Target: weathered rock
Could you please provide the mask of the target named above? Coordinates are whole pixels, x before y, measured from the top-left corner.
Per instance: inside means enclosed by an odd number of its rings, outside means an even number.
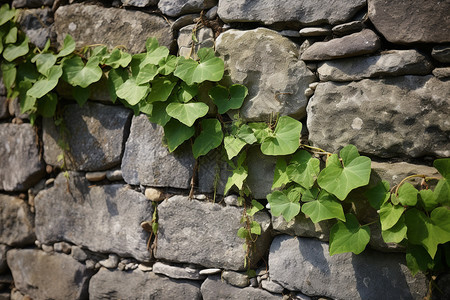
[[[19,125],[13,124],[0,124],[0,158],[0,171],[0,190],[11,191],[24,191],[40,180],[43,176],[45,172],[45,167],[40,157],[37,141],[37,136],[35,131],[30,124],[23,124]]]
[[[19,250],[9,250],[7,256],[7,260],[13,276],[15,286],[21,293],[30,295],[32,299],[87,299],[87,293],[89,280],[91,273],[87,270],[85,266],[67,255],[58,253],[48,254],[42,251],[29,249]]]
[[[122,172],[121,169],[112,169],[114,170],[110,170],[106,171],[106,178],[110,181],[119,181],[123,180]]]
[[[344,35],[352,33],[361,31],[363,28],[363,23],[360,21],[353,21],[346,23],[337,25],[332,28],[332,32],[337,35]]]
[[[109,270],[103,268],[91,278],[89,288],[89,295],[90,299],[129,299],[131,294],[133,299],[193,299],[191,300],[201,299],[199,284],[193,281],[177,280],[170,279],[163,276],[159,276],[152,272],[143,272],[138,269],[127,272],[116,270]]]
[[[131,127],[130,135],[127,141],[121,167],[125,182],[134,185],[142,185],[160,187],[189,188],[195,161],[191,152],[187,147],[182,146],[172,153],[162,144],[162,139],[164,134],[161,126],[151,123],[145,115],[134,116]]]
[[[226,283],[221,280],[220,276],[209,276],[204,282],[201,287],[201,292],[204,300],[227,299],[240,299],[277,300],[281,300],[283,296],[272,294],[264,290],[251,287],[241,288],[235,287]]]
[[[62,252],[68,254],[72,253],[71,252],[71,248],[70,244],[69,244],[65,242],[58,242],[53,245],[54,251],[58,252]]]
[[[18,198],[6,195],[0,195],[0,243],[12,246],[19,246],[33,245],[35,238],[33,217],[27,204],[22,200]]]
[[[316,238],[323,241],[329,241],[329,233],[331,228],[334,224],[334,222],[330,220],[326,220],[316,223],[314,223],[302,213],[299,213],[295,218],[288,222],[286,222],[282,216],[276,217],[272,216],[272,222],[273,230],[283,233],[295,236],[307,237],[311,237]]]
[[[199,187],[198,188],[199,192],[204,193],[215,193],[219,195],[223,195],[228,177],[232,175],[230,167],[226,162],[227,158],[225,153],[215,149],[216,150],[211,151],[206,155],[199,157],[198,183]]]
[[[92,182],[101,181],[105,179],[106,177],[106,172],[102,171],[103,172],[87,172],[85,176],[87,180],[91,181]]]
[[[256,199],[265,199],[266,197],[271,191],[277,158],[274,156],[266,156],[261,152],[259,147],[251,147],[248,151],[247,156],[248,176],[246,181],[252,193],[252,196]]]
[[[158,7],[162,13],[171,17],[175,17],[181,15],[195,12],[199,12],[203,10],[211,8],[217,4],[217,0],[159,0]]]
[[[261,287],[266,290],[273,293],[282,293],[284,289],[281,285],[269,279],[265,280],[262,280],[261,283]]]
[[[450,2],[439,0],[424,0],[412,1],[403,0],[399,1],[379,0],[369,0],[368,4],[369,18],[379,32],[390,42],[404,44],[420,42],[421,43],[439,43],[450,42],[450,17],[448,13],[450,10]]]
[[[347,36],[336,38],[326,42],[316,42],[304,51],[301,56],[301,60],[325,60],[350,57],[373,53],[379,49],[381,44],[377,35],[372,31],[368,29],[364,30]]]
[[[215,6],[208,10],[208,11],[205,15],[205,16],[208,20],[212,20],[217,18],[218,14],[217,15],[218,7],[217,5]]]
[[[302,28],[299,32],[301,36],[309,37],[312,36],[325,36],[331,34],[331,30],[329,28],[321,27],[305,27],[307,28]]]
[[[441,177],[438,172],[435,168],[423,165],[414,164],[403,162],[393,163],[389,163],[372,161],[371,165],[372,171],[372,175],[377,179],[381,180],[385,180],[389,182],[391,187],[398,184],[402,180],[407,177],[411,175],[418,174],[423,174],[429,177]],[[412,183],[419,184],[423,178],[417,178],[419,179],[408,181]]]
[[[257,121],[268,120],[272,114],[288,115],[299,118],[305,116],[305,107],[308,99],[304,95],[304,91],[315,79],[313,73],[307,69],[305,63],[297,58],[297,47],[293,42],[274,31],[262,28],[247,31],[229,30],[221,34],[216,41],[216,51],[224,60],[232,82],[243,84],[249,88],[248,95],[240,111],[240,115],[243,119]]]
[[[158,2],[158,0],[121,0],[122,4],[125,6],[144,7],[146,7],[152,5],[156,5]]]
[[[7,245],[0,244],[0,274],[1,274],[6,271],[8,267],[6,263],[6,255],[9,248]]]
[[[443,63],[450,63],[450,45],[439,45],[434,47],[431,54],[433,58]]]
[[[48,39],[54,39],[53,26],[53,13],[51,8],[39,8],[37,9],[29,9],[21,10],[18,20],[19,25],[21,29],[29,38],[31,43],[42,49],[45,45]]]
[[[298,23],[302,25],[339,24],[348,20],[361,8],[366,4],[364,0],[340,0],[342,1],[330,0],[322,1],[318,2],[313,0],[297,0],[277,1],[261,0],[256,3],[251,0],[220,0],[219,5],[218,13],[223,22],[260,22],[266,24],[280,23],[289,22]]]
[[[435,68],[432,72],[432,74],[436,77],[441,79],[445,79],[450,77],[450,67],[445,67],[443,68]]]
[[[77,4],[73,4],[59,7],[55,14],[55,30],[57,34],[57,39],[61,46],[66,34],[70,34],[77,43],[77,47],[81,47],[92,44],[105,44],[110,48],[120,45],[125,45],[128,50],[132,53],[136,53],[145,51],[145,42],[148,37],[153,37],[157,38],[160,44],[170,48],[173,41],[173,34],[168,23],[162,17],[137,11],[131,11],[115,8],[105,8],[93,5]]]
[[[114,254],[110,254],[107,259],[106,259],[99,261],[99,264],[104,267],[110,269],[115,269],[117,266],[119,262],[119,258],[118,256]]]
[[[407,75],[426,75],[430,73],[433,68],[433,66],[426,57],[415,50],[393,50],[385,52],[380,55],[365,57],[360,57],[343,59],[327,61],[319,64],[318,72],[319,76],[322,81],[354,81],[366,78]]]
[[[201,280],[205,278],[205,276],[199,274],[199,270],[198,269],[188,268],[173,266],[159,262],[156,262],[153,266],[153,272],[157,274],[162,274],[167,276],[171,278],[180,279]]]
[[[200,275],[212,275],[220,273],[222,270],[218,268],[212,268],[208,269],[204,269],[199,272]]]
[[[226,281],[229,284],[239,287],[245,287],[249,285],[249,279],[247,275],[232,271],[223,271],[222,274],[222,279]]]
[[[329,256],[329,249],[327,244],[314,239],[302,238],[295,238],[287,236],[278,236],[273,241],[269,256],[269,263],[271,279],[292,291],[300,291],[305,294],[326,296],[335,299],[422,299],[427,293],[427,280],[424,275],[420,273],[413,277],[407,267],[403,254],[389,253],[390,254],[376,252],[369,249],[358,255],[347,253]]]
[[[96,103],[88,102],[81,108],[75,104],[66,106],[64,113],[64,120],[68,133],[65,139],[69,146],[69,151],[66,151],[66,167],[71,170],[95,171],[108,169],[120,163],[124,141],[128,133],[127,129],[129,125],[132,112],[124,107],[116,106],[109,106]],[[56,159],[62,151],[58,144],[60,137],[59,131],[54,124],[53,120],[44,118],[43,126],[44,158],[47,164],[56,166],[62,164]]]
[[[14,116],[21,119],[27,119],[29,118],[29,114],[22,114],[20,110],[20,102],[18,98],[13,98],[15,99],[11,99],[8,101],[8,105],[9,115]]]
[[[449,134],[450,128],[448,110],[449,105],[450,83],[441,81],[431,76],[404,76],[377,80],[365,79],[361,81],[344,84],[328,82],[319,84],[308,106],[308,117],[307,124],[309,132],[309,139],[317,146],[328,151],[335,151],[347,144],[354,144],[360,152],[382,157],[408,156],[415,157],[430,155],[446,157],[450,155],[449,144]]]
[[[88,255],[87,254],[81,247],[77,246],[73,246],[71,252],[72,257],[78,261],[83,262],[87,260],[88,259]]]
[[[175,196],[163,202],[158,206],[158,244],[155,257],[176,262],[185,262],[197,264],[207,267],[219,267],[234,270],[240,270],[244,269],[245,252],[242,246],[244,241],[238,237],[236,233],[241,226],[240,221],[242,214],[242,209],[230,206],[224,207],[218,204],[201,202],[181,196]],[[267,214],[262,212],[255,215],[255,220],[261,224],[262,234],[258,237],[255,247],[256,251],[252,255],[252,264],[256,264],[266,250],[270,239],[269,232],[270,220]]]
[[[5,96],[1,95],[0,96],[0,119],[8,118],[10,115],[9,116],[8,106],[8,102]]]
[[[151,188],[146,188],[145,191],[145,195],[148,200],[154,201],[158,202],[164,200],[165,196],[159,189]]]
[[[42,244],[41,247],[43,251],[49,253],[53,252],[53,250],[54,250],[52,245],[50,245]]]
[[[36,235],[41,243],[49,243],[57,241],[67,241],[77,245],[83,246],[95,252],[115,253],[123,257],[133,257],[140,260],[147,260],[151,257],[146,247],[148,233],[142,230],[140,226],[141,221],[152,219],[152,205],[142,194],[134,191],[121,184],[114,184],[102,186],[92,186],[81,173],[70,172],[68,181],[61,173],[57,178],[53,187],[38,194],[35,200],[36,218]]]
[[[184,27],[188,25],[191,25],[196,23],[196,19],[200,18],[200,14],[186,14],[188,15],[184,15],[176,19],[171,25],[171,27],[173,31],[177,31]]]
[[[211,28],[205,27],[200,28],[195,31],[195,35],[198,42],[195,43],[194,49],[192,49],[192,45],[193,41],[192,38],[193,34],[193,30],[196,25],[189,25],[180,29],[180,30],[177,42],[179,48],[178,52],[179,56],[190,57],[194,59],[198,59],[197,53],[199,49],[207,47],[212,48],[214,47],[214,34]]]
[[[38,8],[44,6],[52,6],[54,2],[54,0],[13,0],[12,2],[12,6],[18,8]]]

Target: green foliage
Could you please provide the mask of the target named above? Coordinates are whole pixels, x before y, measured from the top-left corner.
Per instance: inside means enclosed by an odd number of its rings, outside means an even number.
[[[201,121],[202,131],[196,139],[193,145],[193,154],[196,159],[200,156],[205,155],[210,151],[216,148],[221,144],[223,139],[223,135],[222,128],[220,122],[216,119],[205,119]]]
[[[319,221],[335,218],[342,221],[345,221],[344,211],[342,206],[336,198],[336,197],[323,190],[322,189],[319,193],[317,189],[312,193],[316,194],[314,199],[306,199],[307,192],[302,199],[305,202],[302,207],[302,211],[304,214],[309,216],[314,223],[321,222]]]
[[[272,192],[271,194],[267,195],[267,199],[270,205],[272,215],[276,217],[282,215],[284,219],[288,222],[292,220],[300,211],[301,204],[299,203],[300,199],[300,194],[296,190],[292,190],[287,192],[277,191]]]
[[[248,93],[247,88],[242,85],[236,84],[227,89],[226,87],[220,86],[213,87],[209,92],[209,95],[218,109],[218,113],[221,114],[227,113],[226,112],[231,109],[239,109],[242,105],[244,100]]]
[[[350,252],[357,254],[361,253],[369,242],[370,238],[370,230],[367,225],[363,226],[360,225],[356,217],[352,214],[345,214],[346,223],[340,221],[331,228],[330,233],[330,255],[341,253]]]
[[[207,48],[201,48],[197,54],[200,60],[199,63],[191,59],[185,59],[184,57],[180,57],[176,68],[173,74],[182,80],[187,83],[185,84],[191,85],[195,83],[201,83],[205,81],[212,81],[216,82],[222,79],[224,72],[224,62],[220,58],[216,57],[213,49]]]
[[[279,118],[275,129],[273,132],[269,132],[268,136],[263,139],[261,145],[261,152],[266,155],[286,155],[294,153],[298,148],[300,144],[300,139],[302,124],[298,121],[288,116],[284,116]]]

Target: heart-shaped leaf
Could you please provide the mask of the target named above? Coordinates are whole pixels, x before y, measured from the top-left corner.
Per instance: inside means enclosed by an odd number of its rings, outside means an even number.
[[[104,64],[110,66],[113,68],[117,68],[122,67],[124,68],[128,66],[132,59],[132,56],[128,53],[124,52],[117,48],[115,49],[114,49],[106,60]]]
[[[390,199],[390,186],[388,182],[383,180],[378,182],[377,185],[370,189],[365,192],[365,194],[368,199],[371,206],[375,209],[380,209],[381,205]]]
[[[276,217],[282,215],[286,222],[291,221],[300,211],[300,205],[299,200],[291,199],[295,201],[292,201],[287,195],[281,191],[275,191],[268,195],[267,194],[267,199],[270,205],[272,215]]]
[[[242,105],[244,100],[248,93],[248,89],[244,86],[239,84],[234,84],[228,89],[225,87],[219,85],[214,87],[209,90],[209,95],[210,97],[216,105],[218,109],[218,113],[221,114],[227,113],[226,112],[231,109],[239,109]]]
[[[63,46],[59,53],[57,55],[58,58],[66,56],[70,54],[75,50],[76,46],[76,44],[72,37],[70,35],[66,35],[64,40],[63,42]]]
[[[232,186],[236,186],[239,190],[243,190],[243,185],[248,175],[248,173],[247,166],[246,168],[243,164],[245,160],[246,156],[246,152],[242,152],[239,157],[237,161],[237,165],[233,168],[232,173],[232,175],[228,178],[224,191],[224,195],[226,195],[231,188]],[[230,165],[234,166],[233,162],[229,162]]]
[[[224,138],[224,147],[227,153],[228,159],[230,160],[234,157],[239,154],[242,149],[246,144],[247,143],[239,138],[229,135]]]
[[[185,141],[192,137],[196,131],[193,127],[189,127],[185,125],[174,119],[171,119],[164,127],[164,131],[165,137],[167,141],[168,147],[170,152],[172,152]]]
[[[198,137],[195,140],[192,149],[195,160],[200,156],[205,155],[210,151],[218,147],[222,143],[223,137],[222,127],[220,121],[216,119],[203,119],[201,123],[202,130]]]
[[[6,60],[10,62],[21,56],[23,56],[27,54],[29,50],[29,46],[28,45],[29,41],[29,37],[25,37],[25,38],[20,45],[12,44],[8,44],[6,47],[3,51],[3,56]]]
[[[413,187],[410,183],[406,182],[402,184],[398,190],[398,195],[392,195],[396,198],[393,202],[397,203],[401,203],[404,206],[414,206],[417,204],[417,200],[418,190]]]
[[[392,205],[391,203],[387,202],[381,206],[379,213],[382,230],[387,230],[396,224],[402,215],[405,209],[402,206],[398,205]]]
[[[118,97],[119,97],[125,100],[131,105],[135,105],[140,102],[140,101],[146,97],[149,91],[149,86],[146,84],[142,85],[138,85],[135,80],[134,78],[130,78],[124,82],[118,89],[116,92]]]
[[[324,220],[336,218],[340,220],[345,221],[346,220],[344,214],[343,208],[341,204],[334,196],[323,190],[319,194],[316,200],[307,202],[303,204],[302,208],[302,212],[310,217],[313,222],[316,223]]]
[[[27,95],[31,97],[37,98],[41,98],[42,97],[48,93],[55,88],[58,83],[59,79],[62,75],[63,73],[62,69],[60,65],[56,65],[52,67],[51,67],[48,72],[48,77],[44,77],[34,83],[34,84],[30,90],[28,90]]]
[[[99,57],[94,57],[88,60],[88,61],[85,65],[80,57],[76,56],[69,59],[64,60],[63,67],[63,79],[67,82],[73,86],[79,86],[83,88],[87,87],[93,83],[99,81],[103,74],[102,70],[99,66]]]
[[[284,116],[279,118],[275,129],[272,135],[264,139],[261,145],[261,150],[263,154],[268,155],[286,155],[294,153],[298,148],[300,144],[300,139],[302,124],[298,121],[288,116]]]
[[[356,254],[360,254],[363,251],[370,240],[370,230],[368,226],[360,226],[360,225],[356,217],[352,214],[345,214],[346,223],[340,221],[331,228],[330,233],[330,246],[329,250],[331,255],[348,252],[352,252]]]
[[[4,4],[0,7],[0,25],[2,25],[14,18],[16,12],[14,8],[11,8],[11,10],[8,3]]]
[[[147,100],[149,103],[153,103],[159,101],[166,101],[169,97],[177,82],[170,79],[166,77],[158,77],[152,81],[150,94],[148,95]]]
[[[159,63],[158,73],[164,75],[168,75],[175,71],[177,65],[178,59],[177,57],[173,55],[170,55],[166,58],[161,60]]]
[[[139,84],[143,84],[153,80],[158,73],[158,69],[156,65],[151,64],[147,64],[139,69],[139,72],[136,78],[136,83]]]
[[[38,72],[46,76],[48,75],[48,71],[49,71],[51,67],[55,65],[57,60],[57,57],[51,53],[42,53],[37,55],[32,58],[31,62],[36,63],[36,65]]]
[[[312,187],[320,171],[320,161],[316,158],[312,158],[311,154],[304,150],[300,150],[295,153],[286,169],[289,179],[299,184],[303,187],[307,189]]]
[[[192,85],[194,83],[200,83],[207,80],[212,81],[218,81],[222,79],[224,71],[224,64],[223,60],[219,58],[214,56],[214,51],[210,48],[201,48],[197,53],[200,59],[199,63],[191,59],[185,59],[184,57],[180,57],[176,68],[174,72],[174,75],[185,81],[188,85]]]
[[[170,103],[164,102],[155,102],[153,103],[152,104],[152,111],[150,117],[149,115],[149,120],[154,123],[156,123],[162,126],[165,126],[171,119],[171,117],[167,114],[166,110],[167,106]]]
[[[195,120],[202,117],[206,115],[209,109],[207,104],[200,102],[195,103],[171,103],[167,106],[166,111],[168,115],[178,120],[184,124],[190,127],[194,124]]]
[[[117,96],[116,92],[119,88],[129,77],[128,71],[127,70],[118,68],[119,69],[113,69],[108,72],[108,78],[107,85],[110,96],[114,103],[117,98]]]
[[[277,160],[274,173],[274,177],[272,187],[272,189],[278,188],[283,186],[290,182],[290,180],[288,176],[286,171],[287,165],[286,160],[282,157],[278,157]]]
[[[406,238],[407,230],[407,228],[405,222],[404,216],[402,215],[396,224],[390,228],[382,231],[382,235],[383,239],[386,243],[399,243],[404,239]]]

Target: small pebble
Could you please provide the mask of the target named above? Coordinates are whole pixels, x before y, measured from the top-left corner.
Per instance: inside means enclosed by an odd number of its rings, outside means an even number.
[[[152,271],[152,267],[148,265],[143,264],[139,264],[138,266],[138,270],[139,269],[144,272],[147,272]]]
[[[143,229],[148,232],[152,232],[152,225],[150,221],[145,221],[140,224]]]
[[[277,32],[281,35],[287,37],[299,37],[301,36],[299,32],[300,31],[294,30],[281,30],[283,31]]]
[[[46,165],[46,173],[49,174],[53,172],[53,167],[50,165]]]
[[[270,292],[275,293],[282,293],[284,289],[281,285],[270,280],[263,280],[261,283],[262,288]]]
[[[54,250],[57,252],[62,252],[66,254],[70,254],[71,250],[71,245],[65,242],[58,242],[53,245]]]
[[[270,203],[267,203],[265,207],[268,209],[270,209]]]
[[[39,248],[43,247],[42,246],[42,243],[38,240],[35,240],[35,245]]]
[[[44,244],[42,244],[42,250],[48,253],[53,251],[53,246]]]
[[[150,200],[151,201],[157,201],[155,202],[161,201],[165,198],[162,192],[159,190],[155,188],[146,188],[145,190],[145,194],[146,198]]]
[[[254,287],[258,287],[259,286],[256,278],[254,277],[252,278],[250,278],[250,286]]]
[[[93,182],[97,182],[102,180],[106,178],[106,172],[87,172],[85,176],[87,180]]]
[[[215,6],[208,10],[208,11],[205,15],[208,20],[212,20],[216,18],[218,16],[217,12],[218,10],[218,6]]]
[[[121,261],[118,265],[118,269],[121,271],[125,270],[126,265],[122,262]]]
[[[224,202],[228,205],[233,206],[239,206],[238,200],[238,196],[236,195],[229,195],[224,198]]]
[[[362,30],[363,28],[363,23],[360,21],[353,21],[351,22],[337,25],[332,28],[333,33],[339,35],[344,35],[354,33]]]
[[[202,275],[211,275],[220,273],[223,270],[216,268],[211,268],[209,269],[204,269],[199,271],[199,274]]]
[[[95,263],[94,269],[95,268],[96,269],[100,269],[101,265],[99,262]]]
[[[206,195],[202,194],[198,194],[200,195],[195,195],[194,198],[198,200],[202,200],[200,201],[205,200],[207,199]]]
[[[310,84],[309,83],[309,88],[313,89],[314,91],[320,82],[314,82]]]
[[[51,179],[46,180],[45,185],[48,186],[54,183],[55,179],[53,178],[49,178]]]
[[[87,254],[81,247],[77,246],[73,246],[71,250],[72,254],[71,252],[72,257],[78,261],[83,262],[87,260],[88,256]]]
[[[138,268],[138,264],[136,263],[129,263],[131,264],[127,264],[125,267],[125,270],[136,270],[134,269]]]
[[[115,169],[117,170],[112,170],[106,171],[106,178],[110,181],[119,181],[123,180],[123,178],[122,171],[119,169]]]
[[[310,88],[307,88],[304,93],[305,96],[308,97],[312,96],[314,94],[314,90]]]
[[[303,36],[325,36],[331,34],[331,30],[327,28],[317,27],[308,27],[306,28],[302,28],[299,32],[300,35]]]
[[[87,269],[94,269],[96,265],[96,262],[93,260],[90,259],[86,260],[85,264]]]
[[[103,260],[99,261],[99,264],[109,269],[113,269],[117,267],[119,262],[119,258],[118,256],[114,254],[110,254],[108,258],[108,259]]]

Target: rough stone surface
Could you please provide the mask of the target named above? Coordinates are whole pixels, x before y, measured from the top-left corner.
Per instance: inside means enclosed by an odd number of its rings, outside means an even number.
[[[268,24],[287,22],[299,23],[303,25],[338,24],[348,20],[361,8],[365,6],[366,1],[362,0],[327,0],[318,2],[314,0],[293,0],[279,1],[261,0],[257,1],[251,0],[221,0],[219,3],[218,13],[221,19],[225,22],[258,22]]]
[[[67,106],[64,113],[65,124],[68,134],[65,141],[69,144],[70,151],[66,151],[66,165],[68,169],[72,170],[95,171],[108,169],[120,163],[124,142],[128,133],[128,128],[132,112],[124,107],[106,105],[88,102],[81,108],[75,104]],[[58,145],[59,131],[54,124],[53,120],[44,118],[43,126],[44,158],[47,164],[56,166],[61,164],[57,159],[58,155],[61,154],[61,149]]]
[[[88,256],[86,252],[79,246],[73,246],[72,249],[71,253],[72,257],[78,261],[83,262],[87,260],[88,258]]]
[[[6,255],[9,248],[7,245],[0,244],[0,274],[1,274],[6,271],[8,267],[6,263]]]
[[[442,68],[435,68],[432,72],[433,75],[438,78],[445,79],[450,77],[450,67],[446,67]]]
[[[6,195],[0,195],[0,243],[12,246],[21,246],[32,245],[35,239],[34,228],[34,220],[27,204],[22,200],[18,198]]]
[[[329,241],[329,233],[331,228],[334,224],[334,222],[330,220],[326,220],[316,223],[314,223],[302,213],[299,213],[295,218],[288,222],[286,222],[282,216],[276,217],[272,216],[272,226],[275,231],[295,236],[307,237],[311,237],[316,238],[323,241]]]
[[[220,276],[209,276],[204,282],[201,287],[202,296],[204,300],[214,300],[218,299],[225,300],[237,299],[268,300],[281,300],[283,296],[272,294],[264,290],[251,287],[241,288],[235,287],[222,281]]]
[[[87,172],[85,176],[87,180],[88,180],[92,182],[101,181],[106,178],[106,172],[102,171],[103,172]]]
[[[450,10],[450,2],[439,0],[418,0],[414,1],[402,0],[395,1],[385,0],[368,0],[368,6],[369,18],[381,34],[390,42],[404,44],[420,42],[421,43],[439,43],[450,42],[450,16],[448,13]]]
[[[266,199],[266,197],[271,191],[276,163],[277,158],[273,156],[266,156],[261,152],[259,147],[253,147],[248,150],[247,157],[248,176],[246,181],[252,193],[252,196],[256,199]]]
[[[175,17],[184,14],[196,12],[199,12],[203,10],[211,8],[217,4],[217,0],[159,0],[158,7],[162,13],[171,17]]]
[[[187,262],[201,265],[207,267],[219,267],[234,270],[240,270],[244,269],[245,252],[242,246],[243,241],[235,234],[241,226],[240,221],[242,214],[242,209],[230,206],[224,207],[218,204],[190,200],[186,197],[180,196],[175,196],[163,202],[158,206],[159,227],[158,232],[158,245],[155,257],[176,262]],[[266,213],[258,213],[254,219],[261,224],[262,234],[257,238],[256,247],[257,251],[253,253],[251,261],[256,264],[267,249],[270,238],[269,234],[270,220]]]
[[[114,184],[103,186],[92,186],[81,173],[69,172],[69,181],[61,174],[56,178],[55,185],[50,189],[40,192],[35,199],[36,219],[36,234],[40,242],[47,243],[58,241],[67,241],[87,248],[97,252],[115,253],[123,257],[133,257],[140,260],[148,260],[150,256],[146,246],[148,235],[140,226],[141,221],[152,219],[152,204],[140,193],[134,191],[121,184]]]
[[[423,165],[413,164],[404,162],[392,163],[378,162],[372,161],[371,167],[372,169],[372,174],[376,179],[385,180],[390,183],[391,187],[397,184],[402,180],[407,177],[411,175],[418,174],[424,174],[429,177],[441,177],[438,172],[435,168]],[[417,179],[409,182],[415,182],[415,184],[420,184],[422,178]]]
[[[144,272],[138,269],[127,272],[116,270],[109,270],[103,268],[91,278],[89,288],[89,295],[90,299],[129,299],[131,294],[134,299],[178,299],[183,300],[188,299],[197,300],[201,299],[200,286],[195,281],[173,280],[156,274],[152,272]]]
[[[31,43],[42,49],[45,45],[48,39],[54,39],[53,26],[53,13],[51,8],[41,8],[37,9],[28,9],[22,10],[19,16],[18,21],[19,25],[22,30],[29,38]]]
[[[200,18],[200,14],[186,14],[188,15],[184,15],[176,19],[171,25],[171,27],[173,31],[177,31],[184,27],[188,25],[195,24],[196,22],[194,21],[198,18]]]
[[[360,31],[363,29],[363,23],[360,21],[353,21],[346,23],[337,25],[332,28],[332,32],[337,35],[343,35],[352,33]]]
[[[148,37],[153,37],[157,38],[160,44],[170,48],[173,41],[173,34],[168,23],[162,17],[137,11],[130,11],[122,9],[112,8],[105,8],[93,5],[76,4],[60,6],[55,14],[55,30],[57,34],[57,39],[61,46],[66,34],[70,34],[77,43],[77,47],[94,44],[105,44],[112,48],[118,45],[125,45],[128,50],[132,53],[136,53],[145,51],[145,42]]]
[[[282,293],[284,289],[281,285],[269,279],[267,280],[262,280],[261,283],[261,287],[266,290],[273,293]]]
[[[8,118],[10,115],[9,116],[8,106],[8,102],[5,96],[1,95],[0,96],[0,119]]]
[[[44,6],[52,6],[54,2],[54,0],[13,0],[12,2],[12,6],[18,8],[38,8]]]
[[[222,279],[226,281],[229,284],[239,287],[245,287],[249,285],[249,279],[247,275],[232,271],[223,271],[222,274]]]
[[[431,76],[404,76],[377,80],[367,79],[357,82],[343,84],[328,82],[319,84],[316,89],[314,97],[309,101],[307,126],[309,131],[309,139],[317,146],[328,151],[335,151],[346,144],[354,144],[360,152],[381,157],[390,157],[401,156],[418,157],[426,155],[430,155],[446,157],[450,155],[449,144],[449,134],[450,128],[448,108],[449,106],[450,82],[441,81]]]
[[[366,78],[407,75],[427,75],[432,70],[433,66],[426,57],[415,50],[394,50],[385,52],[380,55],[365,57],[360,57],[343,59],[327,61],[320,64],[318,70],[319,76],[322,81],[354,81]]]
[[[232,82],[243,84],[249,88],[248,95],[240,111],[240,115],[243,119],[257,121],[268,120],[272,114],[288,115],[299,118],[305,116],[305,107],[307,103],[307,98],[304,94],[304,90],[315,80],[315,76],[297,56],[297,47],[293,42],[274,31],[262,28],[247,31],[229,30],[221,34],[216,41],[216,51],[224,60]]]
[[[177,42],[179,49],[178,54],[187,58],[191,57],[194,59],[198,59],[197,53],[199,49],[207,47],[212,48],[214,47],[214,34],[211,28],[205,27],[200,28],[195,31],[195,34],[198,42],[196,42],[193,50],[192,51],[192,55],[190,56],[193,40],[192,41],[193,30],[196,25],[192,24],[184,27],[180,29],[178,38]]]
[[[65,242],[58,242],[53,245],[54,251],[58,252],[62,252],[68,254],[72,253],[71,252],[71,248],[70,244],[69,244]]]
[[[106,178],[110,181],[119,181],[123,180],[122,172],[121,169],[114,169],[112,170],[108,170],[106,173]]]
[[[316,36],[325,36],[331,34],[331,30],[329,28],[321,27],[305,27],[307,28],[302,28],[299,32],[301,36],[307,36],[305,37]]]
[[[158,0],[121,0],[122,4],[125,6],[144,7],[146,7],[152,5],[156,5],[158,2]]]
[[[305,294],[325,296],[335,299],[422,299],[427,293],[427,281],[424,275],[420,273],[413,277],[408,269],[404,260],[404,254],[389,253],[389,254],[376,252],[368,249],[358,255],[347,253],[329,256],[328,244],[313,239],[303,238],[294,238],[287,236],[278,236],[273,241],[269,256],[269,264],[271,279],[292,291],[300,291]]]
[[[12,272],[15,286],[21,293],[30,295],[32,299],[86,299],[89,280],[91,273],[87,270],[85,266],[67,255],[58,253],[48,254],[42,251],[28,249],[14,250],[8,251],[7,258],[8,264]]]
[[[199,192],[204,193],[215,193],[219,195],[223,195],[225,189],[225,185],[229,177],[232,173],[229,166],[226,162],[227,158],[225,153],[218,150],[212,150],[207,155],[199,157],[198,184],[198,188]]]
[[[435,46],[432,51],[432,57],[440,62],[445,63],[450,63],[450,45],[437,45],[439,46]]]
[[[43,176],[45,171],[45,167],[40,157],[37,143],[37,138],[34,128],[29,124],[23,124],[19,125],[13,124],[0,124],[0,186],[0,190],[11,191],[24,191],[40,180]]]
[[[198,269],[188,268],[173,266],[159,262],[156,262],[153,266],[153,272],[157,274],[162,274],[167,276],[171,278],[180,279],[201,280],[205,278],[205,276],[199,274],[199,270]]]
[[[192,154],[187,147],[182,146],[174,152],[170,153],[167,147],[162,144],[162,139],[164,134],[161,126],[151,123],[145,115],[141,115],[133,118],[129,137],[127,141],[121,167],[125,182],[134,185],[145,185],[159,187],[189,188],[195,161]]]
[[[336,38],[326,42],[316,42],[304,51],[301,56],[301,60],[325,60],[350,57],[373,53],[379,49],[381,44],[377,35],[372,31],[368,29],[363,30],[363,31],[339,38]]]

